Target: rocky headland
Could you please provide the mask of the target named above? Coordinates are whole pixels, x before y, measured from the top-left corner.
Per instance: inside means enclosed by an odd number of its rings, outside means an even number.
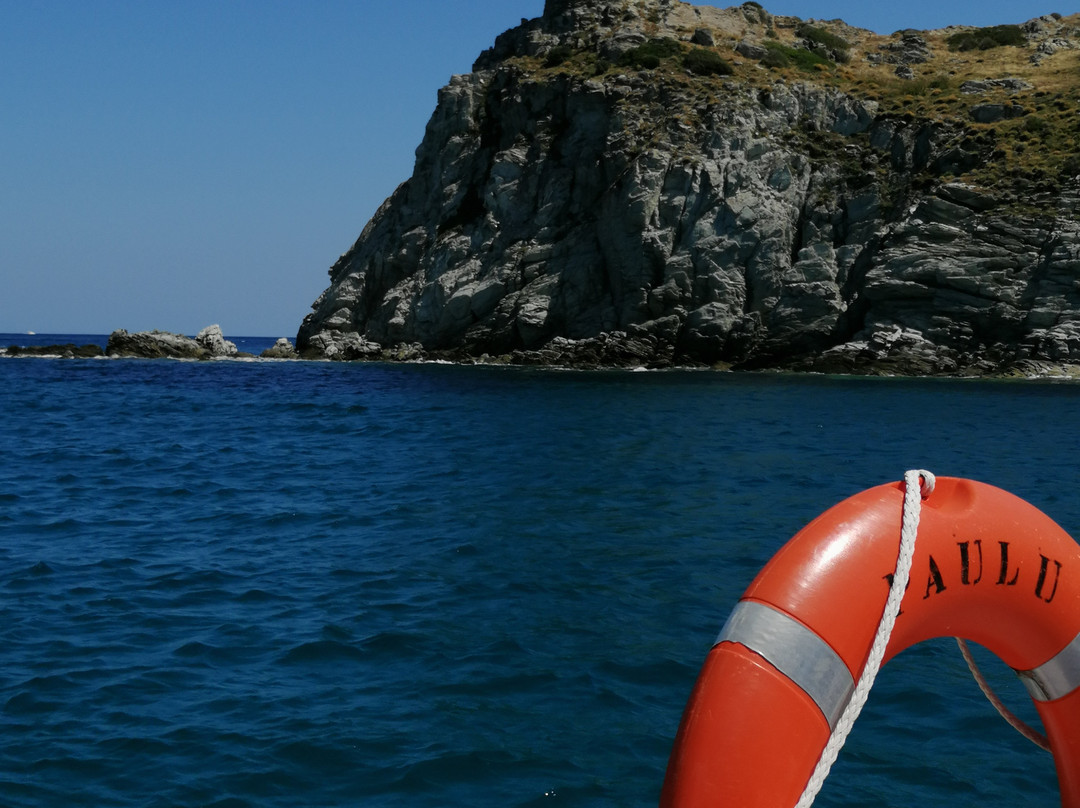
[[[547,0],[543,15],[502,34],[467,75],[454,76],[443,90],[417,151],[414,172],[378,210],[353,246],[330,268],[330,283],[300,327],[296,346],[301,356],[337,359],[442,359],[575,365],[697,365],[834,372],[973,375],[1028,373],[1080,362],[1080,95],[1080,16],[1045,15],[1017,25],[874,34],[842,23],[775,16],[753,1],[726,10],[669,0]]]

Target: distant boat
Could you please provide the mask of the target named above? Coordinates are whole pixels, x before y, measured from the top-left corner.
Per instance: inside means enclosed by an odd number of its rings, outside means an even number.
[[[36,335],[36,332],[32,331],[28,331],[27,330],[26,335]]]

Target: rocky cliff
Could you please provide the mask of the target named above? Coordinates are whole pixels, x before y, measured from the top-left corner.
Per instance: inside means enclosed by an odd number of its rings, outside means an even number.
[[[297,346],[304,354],[344,359],[434,356],[466,360],[667,366],[679,363],[861,372],[990,373],[1080,361],[1080,118],[1078,112],[1080,17],[1044,16],[1016,26],[878,35],[843,24],[773,16],[755,2],[723,10],[671,0],[548,0],[543,15],[501,35],[468,75],[454,76],[442,92],[417,153],[414,174],[383,204],[352,247],[330,268],[330,284],[300,326]]]

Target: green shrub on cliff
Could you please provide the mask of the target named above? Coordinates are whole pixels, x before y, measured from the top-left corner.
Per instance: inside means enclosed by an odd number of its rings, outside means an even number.
[[[796,30],[797,34],[809,43],[812,52],[825,59],[842,63],[850,62],[849,44],[846,40],[826,30],[803,23]]]
[[[950,49],[956,51],[986,50],[1002,46],[1024,47],[1026,43],[1026,38],[1018,25],[1000,25],[952,34],[946,41]]]
[[[683,48],[676,40],[668,38],[655,38],[648,41],[624,53],[620,59],[621,65],[638,69],[654,69],[658,67],[663,59],[673,57],[682,53]]]
[[[570,46],[563,44],[552,48],[547,54],[545,60],[545,67],[555,67],[562,64],[574,55],[574,50]]]
[[[1049,123],[1044,117],[1033,115],[1026,118],[1023,127],[1024,131],[1037,135],[1043,135],[1050,131],[1051,127]]]
[[[849,43],[844,39],[821,28],[808,25],[804,23],[798,26],[797,30],[797,34],[801,37],[813,43],[835,51],[848,51],[850,47]]]
[[[767,40],[762,43],[769,53],[761,60],[761,64],[767,67],[780,69],[794,66],[805,71],[815,70],[819,66],[833,65],[832,61],[814,52],[799,48],[794,48],[773,40]]]
[[[700,48],[694,48],[685,54],[682,61],[685,68],[691,72],[700,75],[731,75],[733,71],[733,66],[713,51]]]
[[[1080,176],[1080,156],[1076,155],[1071,155],[1062,162],[1060,168],[1060,175],[1064,178],[1071,178]]]

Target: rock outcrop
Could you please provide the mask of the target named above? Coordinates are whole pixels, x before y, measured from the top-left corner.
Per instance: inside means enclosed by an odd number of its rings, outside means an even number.
[[[236,357],[240,355],[235,344],[224,339],[220,326],[213,325],[201,330],[195,338],[180,334],[155,330],[151,331],[130,333],[122,328],[111,333],[105,351],[108,356],[150,358],[205,359]]]
[[[73,343],[64,343],[39,346],[23,346],[11,345],[2,354],[9,357],[50,357],[73,358],[96,358],[104,355],[102,348],[94,344],[77,345]]]
[[[215,324],[202,329],[195,337],[195,342],[209,353],[211,357],[236,357],[239,352],[235,343],[225,339],[220,326]]]
[[[292,343],[286,338],[279,338],[272,347],[265,350],[260,354],[260,358],[281,359],[297,359],[301,357]]]
[[[888,39],[844,25],[773,16],[753,2],[725,10],[668,0],[548,0],[543,15],[501,35],[467,75],[455,76],[443,90],[418,150],[414,174],[382,205],[350,250],[330,269],[330,283],[298,330],[297,348],[302,355],[344,359],[440,357],[461,360],[665,366],[678,363],[851,372],[1000,373],[1022,362],[1080,363],[1080,160],[1038,157],[1054,142],[1076,142],[1075,102],[1049,78],[1077,68],[1072,50],[1076,19],[1051,17],[1026,27],[1018,53],[1052,43],[1042,60],[1013,59],[1008,80],[980,73],[982,63],[949,50],[947,32],[901,32]],[[891,73],[896,63],[924,84],[918,91]]]

